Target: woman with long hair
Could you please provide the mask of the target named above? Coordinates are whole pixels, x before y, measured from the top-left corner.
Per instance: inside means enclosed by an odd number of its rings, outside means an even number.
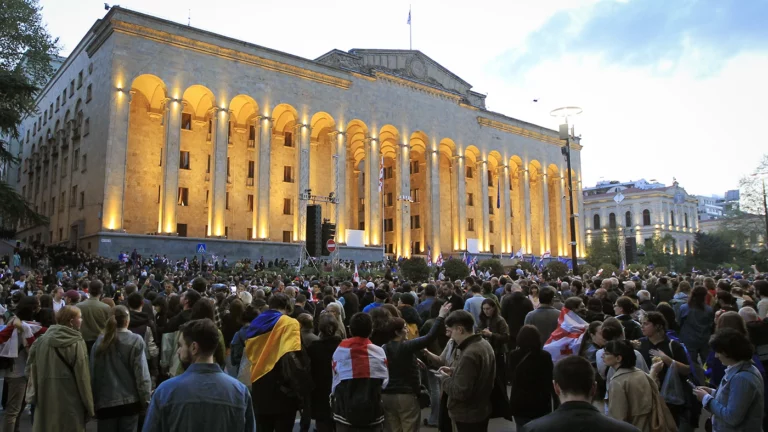
[[[307,348],[307,352],[313,372],[313,387],[311,391],[311,418],[315,419],[315,424],[317,432],[332,432],[334,428],[334,422],[328,396],[331,392],[333,375],[332,371],[333,355],[342,340],[338,335],[339,321],[331,314],[322,314],[319,319],[319,340],[310,343]]]
[[[528,297],[529,299],[532,303],[535,309],[539,307],[539,289],[538,285],[531,285],[528,290]]]
[[[336,331],[336,335],[341,339],[346,339],[346,333],[344,329],[344,326],[341,315],[342,315],[342,306],[338,303],[335,302],[328,304],[324,310],[321,314],[329,314],[335,318],[339,322]]]
[[[80,331],[82,316],[79,308],[67,305],[61,308],[56,315],[57,325],[52,326],[31,348],[27,365],[27,373],[31,378],[36,408],[34,415],[33,432],[84,431],[87,418],[94,417],[94,407],[86,346]]]
[[[481,312],[479,318],[479,322],[478,329],[486,340],[490,343],[493,348],[496,359],[496,378],[506,386],[506,363],[505,356],[507,348],[507,343],[509,339],[509,328],[507,323],[500,315],[498,305],[496,301],[491,299],[484,299],[481,305]]]
[[[168,318],[168,303],[165,297],[157,296],[152,302],[153,311],[154,315],[154,320],[157,328],[162,328],[166,325]]]
[[[106,432],[110,431],[129,432],[137,430],[139,421],[139,415],[150,403],[151,380],[145,350],[145,342],[141,336],[128,330],[130,319],[129,311],[125,306],[119,305],[112,310],[112,314],[107,322],[104,334],[99,336],[92,349],[90,360],[93,393],[99,432]]]
[[[553,404],[558,402],[552,386],[553,374],[553,363],[550,353],[543,349],[540,334],[537,328],[532,325],[524,325],[516,337],[517,347],[510,355],[510,370],[514,371],[510,378],[512,385],[510,400],[511,412],[518,430],[530,421],[548,414],[552,411]]]
[[[680,327],[679,337],[681,341],[686,347],[693,360],[694,361],[705,362],[708,355],[709,347],[708,341],[712,333],[712,327],[714,319],[714,312],[712,308],[706,304],[707,290],[704,286],[697,286],[691,290],[687,304],[682,304],[678,310],[677,317],[677,321]]]
[[[616,370],[608,386],[608,415],[614,419],[632,424],[643,432],[651,432],[651,419],[653,412],[653,398],[649,397],[652,393],[659,392],[654,381],[643,371],[635,367],[636,361],[636,354],[632,345],[627,340],[615,340],[607,343],[603,352],[603,360],[606,365]]]

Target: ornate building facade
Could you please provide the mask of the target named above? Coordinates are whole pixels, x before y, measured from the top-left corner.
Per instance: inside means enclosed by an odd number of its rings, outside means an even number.
[[[510,254],[521,249],[531,254],[569,255],[570,238],[565,161],[557,132],[486,110],[485,95],[472,91],[472,86],[417,50],[333,50],[313,61],[127,10],[115,6],[93,26],[38,98],[41,116],[24,120],[31,136],[22,137],[23,172],[16,187],[50,219],[49,227],[21,227],[20,239],[69,244],[106,255],[133,248],[177,256],[191,255],[199,242],[228,256],[294,256],[306,238],[307,205],[317,196],[329,198],[322,215],[337,225],[336,238],[345,256],[369,259],[384,251],[401,257],[431,252],[433,258],[463,251],[476,242],[480,254]],[[580,143],[572,142],[572,184],[579,214],[582,209]],[[362,231],[364,246],[344,248],[350,230]],[[584,228],[577,217],[577,241],[581,257],[584,252]]]
[[[624,238],[634,238],[637,245],[642,245],[654,236],[663,237],[668,234],[675,240],[669,247],[668,252],[683,254],[693,253],[694,235],[699,229],[699,221],[697,215],[698,197],[688,194],[675,180],[672,186],[666,186],[660,183],[650,183],[644,180],[624,182],[600,182],[596,186],[584,189],[585,224],[587,244],[600,236],[607,236],[611,232],[619,231]],[[614,198],[620,194],[624,198],[618,202]]]

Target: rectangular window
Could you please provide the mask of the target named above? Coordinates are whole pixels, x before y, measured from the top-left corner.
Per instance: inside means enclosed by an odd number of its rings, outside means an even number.
[[[84,120],[83,132],[83,136],[87,136],[89,133],[90,127],[90,123],[89,118],[88,118]]]
[[[187,224],[185,224],[177,223],[177,233],[178,237],[187,237]]]
[[[256,133],[256,129],[255,125],[250,125],[249,128],[249,140],[251,141],[255,141]]]
[[[283,231],[283,242],[286,243],[291,243],[292,236],[292,232],[290,231]]]
[[[248,194],[250,195],[247,195],[247,206],[248,212],[253,212],[254,206],[254,197],[252,194]],[[247,237],[250,238],[250,237],[251,236]]]
[[[365,230],[365,223],[364,221],[360,221],[358,225],[358,230]]]
[[[285,132],[284,135],[284,146],[287,147],[293,147],[293,136],[292,132]]]
[[[60,98],[61,97],[57,96],[56,103],[56,112],[58,112],[60,107]]]
[[[290,198],[284,198],[283,213],[285,215],[292,215],[293,213],[292,199]]]
[[[227,181],[229,183],[231,183],[231,180],[230,175],[231,177],[230,170],[230,157],[227,157],[226,167]]]
[[[181,129],[186,130],[192,130],[192,114],[188,113],[182,113]]]
[[[62,93],[62,97],[61,95],[62,101],[62,105],[63,107],[66,103],[67,99],[67,92],[66,88],[65,88]]]
[[[64,209],[65,204],[66,200],[66,192],[62,192],[61,195],[59,205],[59,212],[62,212]]]
[[[474,206],[473,194],[471,193],[467,193],[467,206]]]
[[[225,209],[228,210],[229,210],[229,192],[226,192],[225,197]]]
[[[190,168],[190,155],[188,151],[180,151],[180,164],[179,168],[189,170]]]
[[[70,207],[75,207],[77,198],[78,197],[77,192],[78,187],[76,185],[72,187],[72,192],[70,196]]]
[[[492,233],[494,232],[494,222],[493,220],[489,220],[489,232]]]
[[[73,78],[70,83],[69,96],[70,98],[73,97],[75,88],[75,81]]]
[[[389,179],[393,178],[393,168],[391,167],[385,167],[384,170],[384,179]]]
[[[82,160],[81,167],[82,171],[80,172],[85,172],[87,169],[87,154],[83,154],[82,156]]]
[[[392,232],[394,229],[394,225],[392,217],[384,220],[384,228],[385,232]]]
[[[68,171],[66,168],[66,167],[68,164],[68,156],[65,155],[63,158],[62,165],[62,178],[66,177]]]
[[[389,207],[393,206],[393,195],[390,191],[390,193],[387,193],[385,197],[385,206]]]
[[[291,166],[284,166],[284,179],[283,181],[288,183],[292,183],[294,182],[293,173],[293,167]]]
[[[420,229],[420,215],[412,215],[411,218],[411,228],[414,229]]]
[[[414,203],[419,203],[420,201],[420,189],[412,189],[411,192],[411,197]]]
[[[363,212],[365,209],[365,199],[363,198],[359,198],[358,210],[359,212]]]
[[[82,191],[80,192],[79,203],[79,209],[83,209],[84,207],[84,199],[85,195],[84,191]]]
[[[253,179],[255,175],[255,161],[254,161],[250,160],[252,161],[248,161],[248,177],[249,179]]]
[[[160,150],[159,166],[162,166],[163,164],[163,148],[158,149]]]
[[[61,242],[64,238],[63,237],[63,228],[59,228],[59,239]]]
[[[474,232],[474,219],[472,218],[468,218],[467,221],[467,231],[472,232]]]
[[[48,110],[48,118],[51,119],[52,119],[53,111],[53,103],[51,103]]]
[[[494,214],[494,198],[489,196],[488,199],[489,214]]]
[[[78,89],[82,87],[83,81],[83,71],[81,70],[78,75],[77,83],[77,87]]]
[[[247,228],[247,230],[246,239],[251,240],[254,238],[253,235],[253,229],[251,228]]]
[[[54,197],[51,198],[50,212],[50,216],[53,216],[55,211],[56,206],[55,208],[56,198]]]
[[[181,206],[188,206],[189,204],[189,192],[188,188],[180,187],[178,189],[178,195],[177,204]]]
[[[86,103],[90,102],[90,101],[92,98],[92,84],[90,84],[87,86],[86,95]]]
[[[44,112],[43,119],[43,123],[44,125],[47,124],[48,113],[47,108]]]
[[[473,178],[473,171],[472,167],[468,166],[466,168],[466,178],[470,178],[469,179]]]
[[[419,172],[419,162],[417,161],[412,161],[410,164],[410,174],[418,174]]]
[[[73,171],[78,169],[79,165],[79,149],[75,149],[73,153],[73,164],[72,169]]]
[[[414,243],[414,248],[413,253],[415,254],[419,254],[422,252],[421,247],[421,245],[419,241],[415,242]]]
[[[488,169],[490,170],[487,170],[487,176],[489,183],[489,187],[493,187],[493,179],[492,170]]]
[[[210,173],[211,171],[211,154],[207,155],[207,160],[206,173]]]
[[[159,203],[161,202],[161,187],[162,186],[158,185],[157,190],[157,198],[156,202]]]

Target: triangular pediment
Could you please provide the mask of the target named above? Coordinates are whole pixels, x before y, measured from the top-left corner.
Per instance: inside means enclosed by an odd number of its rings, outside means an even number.
[[[473,105],[484,108],[485,95],[473,92],[471,85],[426,55],[417,50],[356,49],[352,49],[348,52],[333,50],[315,60],[321,63],[364,73],[379,71],[395,75],[440,89],[455,93],[464,97]]]

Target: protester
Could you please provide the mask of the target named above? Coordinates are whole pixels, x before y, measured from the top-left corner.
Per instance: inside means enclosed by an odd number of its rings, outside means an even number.
[[[541,417],[550,413],[556,398],[551,385],[552,379],[553,364],[551,354],[543,349],[540,336],[536,327],[532,325],[525,325],[520,330],[516,339],[517,348],[510,353],[509,366],[513,372],[510,377],[511,385],[511,391],[510,404],[515,423],[518,429],[534,419]]]
[[[59,432],[63,430],[62,422],[66,420],[66,430],[83,431],[88,419],[94,417],[94,405],[86,345],[80,330],[82,322],[81,310],[73,306],[63,306],[56,315],[57,324],[49,328],[43,337],[36,341],[30,349],[26,372],[31,378],[36,408],[34,413],[33,432]]]
[[[707,293],[706,287],[698,286],[691,290],[687,304],[680,305],[677,315],[677,321],[680,328],[679,336],[681,341],[685,346],[694,361],[705,362],[708,355],[708,342],[711,335],[714,319],[714,313],[711,307],[705,304]]]
[[[185,372],[160,384],[152,397],[143,428],[143,432],[163,432],[180,431],[201,432],[214,430],[256,432],[256,425],[251,396],[246,386],[224,373],[214,360],[214,354],[219,343],[219,332],[212,320],[206,319],[189,321],[180,328],[178,354],[185,367]]]
[[[628,341],[622,340],[614,340],[606,343],[603,355],[603,360],[606,365],[616,370],[608,386],[608,413],[612,418],[632,424],[644,432],[652,432],[653,398],[648,396],[654,393],[658,393],[655,382],[643,371],[635,367],[636,361],[636,354],[634,349]]]
[[[110,307],[99,300],[102,293],[103,283],[97,279],[88,284],[89,298],[84,301],[77,304],[82,313],[82,323],[81,332],[86,343],[86,347],[89,353],[98,336],[104,332],[108,320],[111,312]]]
[[[537,308],[527,314],[523,324],[528,325],[532,325],[536,327],[539,332],[542,345],[544,344],[551,334],[558,327],[558,319],[561,312],[552,306],[555,293],[553,289],[549,287],[543,287],[538,297],[539,304]]]
[[[136,432],[139,422],[139,413],[145,411],[150,401],[151,381],[146,354],[146,349],[143,337],[129,330],[130,316],[128,309],[123,306],[116,306],[108,321],[104,334],[99,336],[92,349],[90,360],[91,381],[99,432]]]
[[[312,369],[312,380],[313,386],[311,392],[311,418],[315,420],[315,425],[317,432],[332,432],[334,428],[334,422],[328,396],[331,392],[333,376],[332,369],[333,355],[342,340],[337,334],[338,321],[330,315],[322,315],[318,326],[319,330],[319,338],[308,345],[307,352]]]

